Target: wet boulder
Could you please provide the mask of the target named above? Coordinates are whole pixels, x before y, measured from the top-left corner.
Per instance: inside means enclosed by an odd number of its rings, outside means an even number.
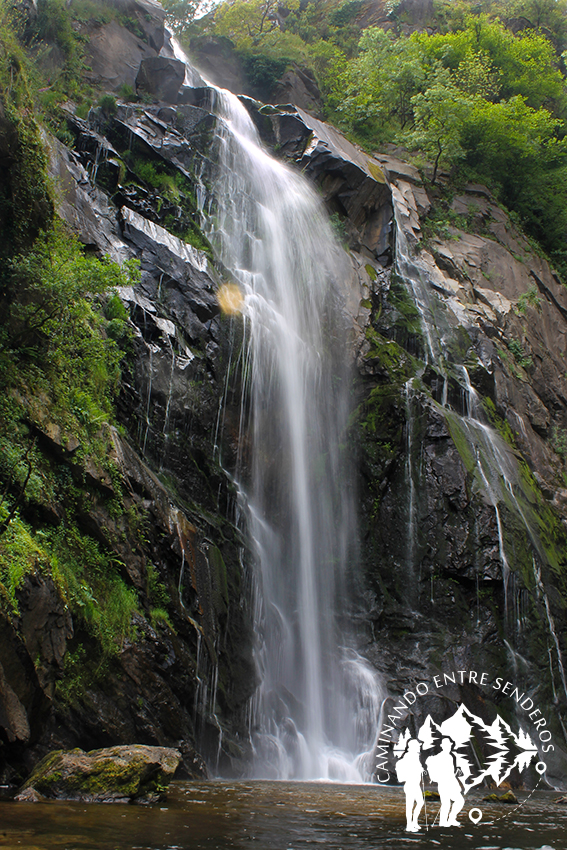
[[[177,59],[161,56],[156,56],[143,59],[136,78],[136,88],[138,92],[150,94],[158,100],[172,103],[176,102],[178,93],[185,79],[185,63]]]
[[[378,262],[382,266],[387,266],[391,261],[392,219],[392,192],[380,162],[349,141],[337,130],[299,107],[289,106],[268,107],[261,107],[254,115],[260,134],[267,144],[274,146],[280,154],[296,163],[317,185],[330,212],[341,220],[350,249]]]
[[[96,750],[88,752],[78,749],[68,751],[60,750],[49,753],[36,767],[15,799],[22,802],[37,798],[36,794],[47,799],[76,800],[87,802],[155,802],[159,800],[164,786],[172,779],[181,761],[181,754],[177,749],[142,745],[128,745]]]

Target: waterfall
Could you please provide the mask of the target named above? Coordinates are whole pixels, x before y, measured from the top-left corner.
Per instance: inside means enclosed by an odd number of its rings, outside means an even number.
[[[227,278],[228,301],[243,315],[246,352],[243,374],[243,411],[236,484],[255,567],[254,622],[256,637],[255,655],[259,684],[250,707],[250,733],[254,756],[253,774],[258,777],[361,781],[371,777],[372,766],[363,754],[371,754],[384,694],[375,673],[356,651],[349,621],[350,574],[357,552],[350,462],[344,448],[350,389],[346,320],[342,308],[341,283],[349,274],[346,254],[336,241],[316,192],[302,176],[269,155],[261,144],[250,114],[234,94],[210,85],[217,122],[206,179],[210,187],[206,221],[207,233]]]
[[[563,658],[541,573],[541,564],[546,563],[546,555],[540,539],[538,522],[531,503],[532,499],[523,484],[514,452],[495,428],[490,425],[478,394],[472,385],[465,364],[452,363],[449,351],[453,328],[461,323],[456,313],[450,319],[451,305],[446,311],[441,310],[431,283],[431,266],[411,249],[403,223],[403,209],[394,191],[393,196],[396,225],[396,269],[411,291],[420,316],[424,339],[424,362],[434,366],[443,378],[443,388],[438,405],[452,434],[457,433],[465,446],[467,455],[462,461],[473,478],[472,486],[494,510],[504,595],[504,626],[510,639],[517,637],[524,621],[517,613],[521,604],[520,589],[506,552],[504,509],[508,512],[507,521],[512,520],[524,534],[531,551],[537,596],[543,598],[551,642],[556,652],[559,677],[564,691],[567,696],[567,680]],[[450,408],[448,401],[449,374],[461,385],[465,408],[461,415]],[[413,482],[409,486],[408,529],[410,533],[415,526],[415,498]],[[411,407],[407,395],[411,380],[406,386],[406,407],[408,418],[408,448],[412,437]],[[504,640],[515,664],[517,655],[509,640]],[[411,460],[408,460],[408,476],[411,476]],[[410,576],[416,564],[410,564]]]

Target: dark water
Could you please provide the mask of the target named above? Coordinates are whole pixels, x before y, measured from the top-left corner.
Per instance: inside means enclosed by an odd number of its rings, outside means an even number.
[[[405,834],[404,799],[400,789],[385,790],[376,786],[348,786],[323,783],[229,782],[214,781],[171,785],[167,803],[156,807],[69,803],[49,803],[39,804],[0,802],[0,847],[22,850],[155,850],[291,850],[319,846],[335,850],[389,850],[393,848],[443,848],[450,850],[567,850],[567,806],[555,804],[559,793],[536,792],[527,800],[527,794],[519,795],[520,807],[482,803],[481,796],[467,798],[467,804],[460,816],[461,828],[443,829],[433,826],[421,834]],[[468,818],[468,812],[475,805],[482,810],[483,818],[475,827]],[[429,822],[435,818],[439,804],[429,803],[428,809]]]

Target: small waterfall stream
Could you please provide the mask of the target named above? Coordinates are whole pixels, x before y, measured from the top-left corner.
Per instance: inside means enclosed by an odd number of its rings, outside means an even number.
[[[505,642],[515,665],[517,653],[510,642],[517,637],[524,620],[519,615],[521,589],[512,568],[507,551],[503,513],[506,510],[526,536],[532,555],[536,594],[543,599],[551,642],[556,654],[559,677],[563,690],[567,696],[567,682],[564,664],[546,591],[541,578],[541,565],[546,560],[530,501],[524,492],[516,458],[510,448],[494,427],[490,425],[478,394],[471,383],[465,364],[452,363],[448,351],[452,331],[450,320],[435,306],[436,296],[430,282],[430,273],[426,265],[410,246],[403,224],[403,215],[394,193],[394,205],[396,224],[396,269],[411,291],[420,316],[424,339],[424,362],[433,366],[443,378],[443,387],[439,404],[451,431],[452,424],[464,440],[469,455],[468,462],[463,458],[467,471],[473,475],[473,486],[494,509],[504,594],[504,625],[509,633]],[[448,388],[450,375],[462,386],[465,409],[462,416],[448,406]],[[412,483],[409,494],[408,521],[408,533],[415,527],[415,491]],[[411,406],[406,403],[408,414],[408,442],[412,440]]]
[[[212,107],[218,118],[211,153],[210,197],[206,215],[208,233],[244,321],[246,355],[243,371],[243,425],[236,485],[255,564],[254,626],[257,637],[255,659],[260,682],[250,709],[250,732],[255,758],[253,774],[259,778],[369,780],[373,769],[371,756],[384,694],[374,670],[358,655],[348,622],[350,570],[356,558],[356,529],[349,459],[342,448],[349,409],[349,370],[345,319],[342,308],[341,281],[348,277],[347,257],[334,238],[320,200],[304,178],[265,152],[248,112],[235,95],[211,85]]]

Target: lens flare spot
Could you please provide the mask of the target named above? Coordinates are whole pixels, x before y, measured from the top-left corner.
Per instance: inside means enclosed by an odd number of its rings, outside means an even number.
[[[221,285],[217,293],[217,299],[222,312],[227,315],[235,315],[242,312],[244,300],[243,295],[238,285],[233,283],[227,283]]]

